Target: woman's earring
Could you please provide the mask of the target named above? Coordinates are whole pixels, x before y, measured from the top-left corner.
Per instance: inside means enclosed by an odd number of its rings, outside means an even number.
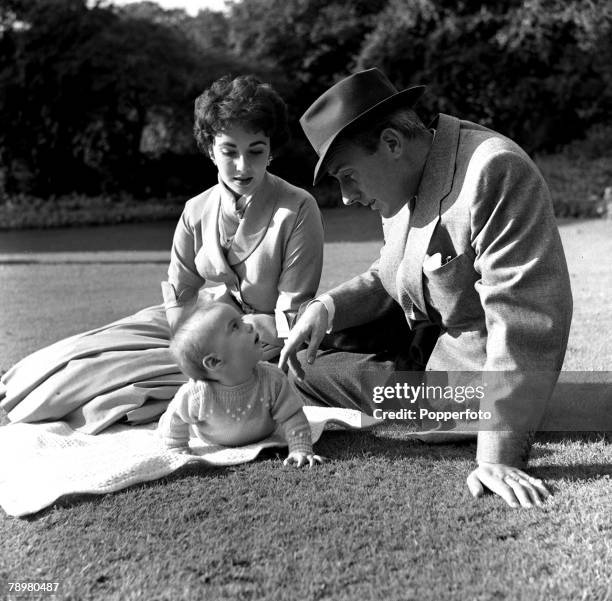
[[[267,161],[267,165],[268,167],[271,163],[273,159],[274,158],[270,155]]]

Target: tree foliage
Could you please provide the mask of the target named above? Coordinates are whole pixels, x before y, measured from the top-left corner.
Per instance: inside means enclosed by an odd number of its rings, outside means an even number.
[[[9,167],[5,186],[45,195],[76,190],[91,193],[125,191],[137,194],[150,192],[153,183],[148,176],[155,175],[154,163],[159,157],[149,135],[149,148],[143,148],[143,133],[156,127],[164,133],[166,149],[194,154],[196,148],[180,134],[191,129],[193,99],[212,80],[229,71],[244,69],[240,62],[221,53],[205,55],[179,31],[148,19],[137,18],[102,7],[87,8],[84,0],[38,0],[32,4],[23,3],[15,13],[14,24],[2,31],[0,65],[0,99],[1,111],[0,142],[2,164]]]
[[[386,4],[386,0],[243,0],[233,5],[229,18],[230,27],[229,42],[231,50],[239,56],[247,54],[257,62],[261,62],[280,71],[291,84],[286,94],[295,112],[301,113],[316,96],[322,92],[337,79],[345,75],[353,62],[353,58],[359,51],[364,37],[374,26],[376,16]]]
[[[355,69],[379,66],[399,88],[422,82],[430,87],[421,105],[427,115],[442,111],[489,125],[512,137],[532,151],[550,150],[582,136],[585,131],[609,122],[612,109],[612,5],[608,0],[494,0],[484,3],[473,0],[233,0],[227,13],[203,11],[193,18],[181,10],[164,10],[150,0],[117,8],[107,0],[87,4],[85,0],[0,0],[0,189],[48,195],[74,191],[94,194],[124,191],[137,195],[190,194],[202,186],[202,175],[213,175],[196,153],[191,134],[193,100],[215,77],[252,71],[274,84],[289,104],[295,139],[283,158],[275,158],[275,167],[283,175],[299,183],[308,183],[314,157],[297,126],[298,116],[322,90]]]
[[[400,86],[420,82],[429,84],[430,92],[425,105],[497,128],[532,150],[550,149],[578,137],[593,124],[609,118],[612,89],[610,85],[610,53],[612,49],[612,8],[607,0],[587,1],[528,0],[524,2],[503,2],[469,5],[462,3],[458,11],[455,3],[432,0],[390,0],[363,46],[357,62],[358,67],[380,66]]]

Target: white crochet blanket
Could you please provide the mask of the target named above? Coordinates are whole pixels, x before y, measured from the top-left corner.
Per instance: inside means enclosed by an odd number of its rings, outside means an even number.
[[[155,430],[156,424],[139,427],[116,425],[97,435],[83,434],[71,429],[63,421],[43,424],[10,424],[0,428],[0,504],[6,513],[13,516],[22,516],[36,512],[50,505],[62,496],[79,493],[101,494],[117,491],[137,483],[155,480],[171,473],[191,462],[198,462],[218,466],[234,465],[251,461],[266,447],[287,446],[278,434],[258,443],[236,448],[206,445],[194,437],[189,441],[194,455],[177,454],[166,450],[161,444]],[[324,429],[332,423],[345,428],[366,428],[381,422],[357,411],[339,408],[305,407],[305,413],[311,426],[313,442],[319,439]]]

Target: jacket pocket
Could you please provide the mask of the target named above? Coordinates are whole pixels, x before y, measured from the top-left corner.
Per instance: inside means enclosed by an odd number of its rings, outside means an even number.
[[[424,293],[428,308],[432,307],[435,313],[439,314],[441,323],[445,329],[457,328],[462,329],[467,328],[474,329],[477,323],[483,321],[483,312],[479,296],[475,288],[475,284],[481,276],[474,270],[473,258],[467,253],[463,253],[433,269],[423,268]]]

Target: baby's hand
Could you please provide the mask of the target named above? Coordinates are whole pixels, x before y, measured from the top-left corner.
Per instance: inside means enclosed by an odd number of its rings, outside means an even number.
[[[324,462],[325,458],[311,453],[307,453],[296,451],[290,453],[283,463],[284,466],[289,465],[295,464],[298,468],[304,466],[307,462],[311,469],[315,464]]]

